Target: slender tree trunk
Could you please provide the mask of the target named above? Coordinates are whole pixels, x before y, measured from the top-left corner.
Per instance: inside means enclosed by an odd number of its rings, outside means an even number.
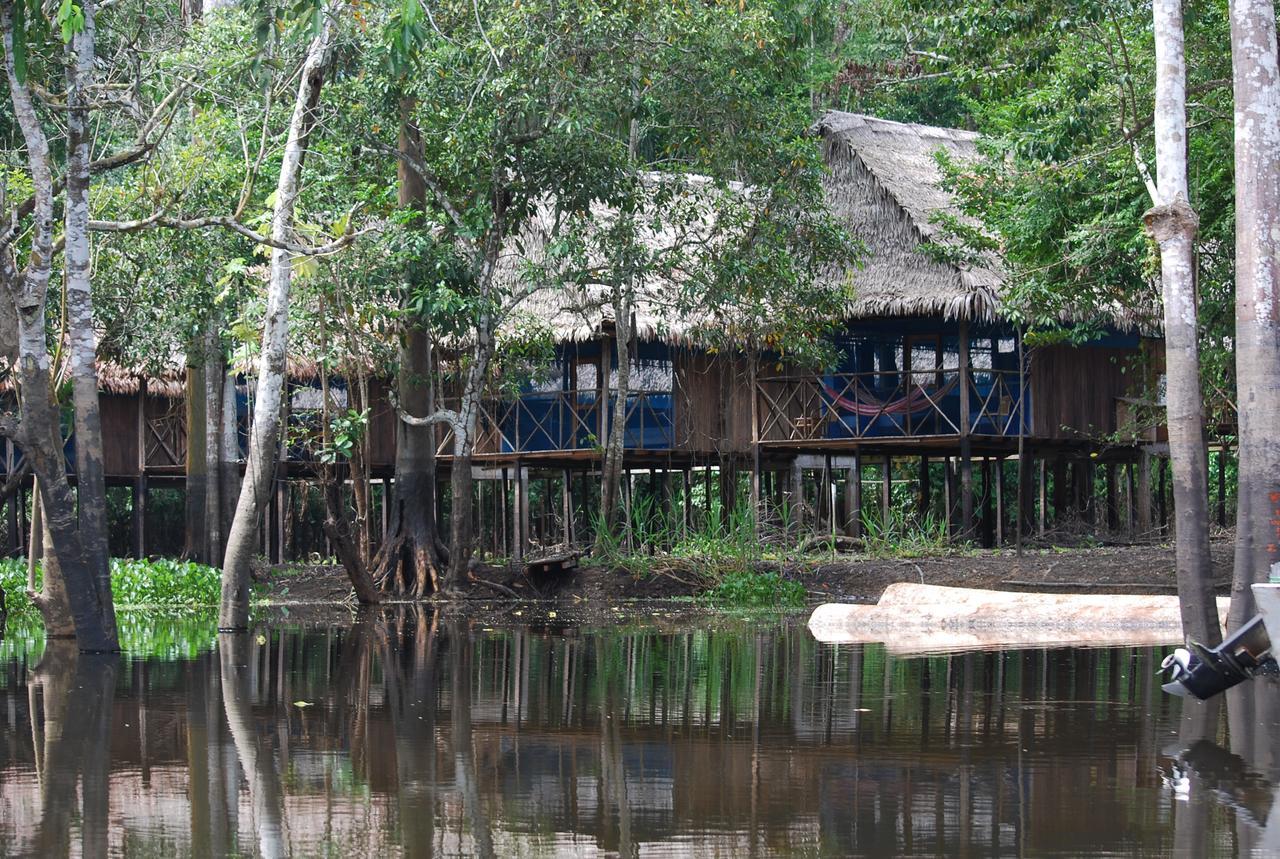
[[[341,502],[341,486],[335,475],[336,463],[328,462],[321,467],[321,487],[325,508],[325,516],[322,522],[322,529],[330,541],[354,589],[360,603],[367,605],[381,603],[381,598],[365,563],[352,539],[348,518]],[[332,445],[330,401],[330,389],[327,369],[322,366],[321,373],[322,415],[321,420],[322,450],[328,451]],[[327,350],[324,331],[325,308],[322,303],[320,310],[322,336],[321,347],[322,352]]]
[[[252,709],[252,692],[249,680],[250,638],[243,635],[221,635],[218,646],[221,675],[221,688],[226,721],[239,760],[247,781],[260,854],[265,857],[282,857],[289,854],[286,838],[286,822],[280,773],[269,749],[264,748],[254,724]]]
[[[203,531],[204,540],[199,549],[201,562],[215,564],[223,557],[225,528],[223,492],[225,488],[223,462],[224,457],[223,420],[225,377],[226,371],[216,318],[207,323],[201,346],[204,369],[200,377],[203,386],[199,391],[189,390],[189,396],[200,396],[205,404],[201,411],[204,419],[205,493],[204,508],[206,519]],[[234,411],[234,400],[230,406]],[[188,492],[195,491],[189,486]]]
[[[1212,588],[1208,535],[1207,460],[1199,370],[1195,289],[1194,241],[1199,219],[1187,200],[1185,64],[1181,0],[1155,0],[1153,7],[1156,55],[1156,91],[1155,124],[1158,186],[1153,195],[1154,205],[1144,216],[1148,232],[1160,247],[1166,347],[1167,409],[1170,454],[1173,465],[1176,524],[1175,558],[1184,634],[1212,646],[1222,639]]]
[[[1234,0],[1230,3],[1235,109],[1236,291],[1236,376],[1239,408],[1238,491],[1235,561],[1228,629],[1236,629],[1256,612],[1249,584],[1267,579],[1271,565],[1280,560],[1280,376],[1280,73],[1277,68],[1277,34],[1273,4],[1259,0]]]
[[[208,492],[208,422],[205,412],[208,405],[206,393],[205,359],[202,354],[191,355],[187,363],[184,404],[186,427],[184,556],[208,564],[209,518],[207,514]]]
[[[617,356],[617,380],[614,389],[614,401],[602,468],[600,536],[612,534],[617,524],[619,501],[621,494],[622,468],[625,454],[626,414],[629,393],[631,353],[633,336],[631,320],[633,294],[629,285],[619,285],[615,293],[614,300],[615,324],[615,340]],[[602,389],[605,393],[605,402],[601,408],[607,408],[610,387],[607,375],[602,381]],[[631,523],[624,523],[624,530]]]
[[[472,458],[474,451],[481,400],[494,347],[493,333],[490,329],[490,322],[486,317],[477,327],[477,341],[465,380],[462,400],[457,422],[454,427],[454,454],[451,469],[450,552],[446,588],[459,589],[467,578],[471,556],[474,549],[474,531]]]
[[[278,248],[272,250],[267,305],[257,377],[257,388],[246,473],[230,531],[224,563],[219,627],[230,630],[247,630],[249,603],[249,569],[262,510],[269,496],[275,469],[287,349],[289,292],[292,279],[291,252]],[[332,2],[326,2],[320,11],[323,21],[320,33],[311,42],[304,62],[277,184],[270,236],[281,243],[293,239],[294,211],[307,141],[314,127],[316,109],[331,48],[335,20]]]

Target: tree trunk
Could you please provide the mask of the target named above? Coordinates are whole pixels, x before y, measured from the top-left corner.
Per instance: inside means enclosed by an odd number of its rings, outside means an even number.
[[[80,649],[92,651],[115,651],[118,647],[109,587],[102,589],[102,578],[106,573],[88,564],[79,529],[76,500],[66,476],[58,408],[53,398],[51,365],[46,330],[47,293],[53,255],[53,211],[54,191],[48,142],[26,85],[18,80],[13,59],[13,5],[0,3],[0,30],[3,36],[6,73],[14,117],[23,135],[34,198],[29,263],[20,278],[6,262],[6,285],[16,313],[19,425],[7,429],[26,454],[39,481],[41,504],[48,536],[47,550],[58,561],[45,572],[47,577],[62,575]],[[46,630],[66,626],[61,608],[32,595],[46,620]],[[73,193],[68,191],[68,229],[79,229],[81,214],[71,215]],[[88,183],[68,158],[68,177]],[[92,8],[86,10],[87,28],[91,31]],[[86,46],[92,52],[92,34]],[[78,237],[67,235],[68,244]],[[82,214],[87,228],[87,210]]]
[[[1235,110],[1236,290],[1235,352],[1239,415],[1237,523],[1234,572],[1228,628],[1234,630],[1256,612],[1249,584],[1267,579],[1271,565],[1280,560],[1280,440],[1275,431],[1280,422],[1280,183],[1280,73],[1277,68],[1275,11],[1271,3],[1258,0],[1234,0],[1230,4]]]
[[[621,491],[622,468],[625,455],[625,442],[632,342],[633,338],[631,320],[633,294],[629,284],[617,287],[614,303],[615,327],[615,340],[617,356],[617,381],[613,391],[614,401],[602,467],[600,533],[598,537],[612,535],[617,524],[617,513]],[[607,408],[610,390],[608,374],[601,380],[605,398],[602,408]],[[631,523],[626,522],[623,529],[629,528]]]
[[[184,556],[208,564],[209,518],[207,514],[208,494],[208,439],[206,363],[201,342],[201,352],[188,357],[186,370],[185,399],[185,414],[186,428]]]
[[[363,558],[352,540],[348,518],[341,504],[341,484],[337,481],[335,473],[336,463],[326,461],[321,470],[322,492],[325,510],[322,528],[344,568],[361,604],[368,605],[381,603],[381,598]],[[322,451],[328,451],[332,444],[331,430],[330,393],[327,369],[321,368],[321,398],[322,404],[321,427]],[[325,310],[322,304],[320,311],[322,330],[321,351],[327,351],[327,345],[324,341],[324,328]],[[282,539],[281,554],[283,558],[285,546]]]
[[[268,498],[276,466],[278,436],[286,366],[289,292],[292,279],[291,253],[278,247],[272,250],[267,305],[257,377],[257,388],[246,473],[231,527],[223,568],[222,596],[219,617],[220,629],[247,630],[249,603],[249,566],[254,550],[261,513]],[[315,124],[315,109],[319,100],[333,36],[335,13],[330,2],[321,8],[322,27],[309,46],[300,79],[276,189],[271,228],[271,239],[286,243],[293,238],[294,211],[307,141]]]
[[[467,577],[474,539],[474,522],[472,499],[473,486],[472,461],[481,399],[494,346],[489,319],[483,319],[478,327],[477,341],[466,377],[458,422],[454,428],[454,454],[451,469],[451,500],[449,562],[445,588],[459,589]]]
[[[386,586],[407,590],[418,599],[428,590],[439,590],[439,573],[445,561],[437,526],[436,426],[398,422],[392,510],[379,554],[376,579]],[[435,412],[433,393],[433,349],[430,333],[422,321],[410,319],[401,345],[397,388],[400,407],[412,416],[423,417]],[[421,176],[402,159],[398,159],[399,204],[419,211],[425,207],[426,189]],[[412,101],[405,99],[400,106],[402,119],[398,144],[402,152],[416,159],[422,157],[419,131],[411,124]]]
[[[1188,201],[1186,162],[1185,71],[1181,0],[1155,0],[1153,6],[1157,70],[1155,124],[1158,187],[1153,195],[1154,206],[1144,215],[1147,231],[1160,247],[1167,364],[1167,419],[1170,451],[1174,472],[1174,491],[1177,522],[1175,560],[1184,634],[1211,646],[1222,640],[1211,582],[1212,575],[1208,538],[1207,463],[1199,372],[1193,243],[1199,221]]]
[[[199,548],[199,560],[207,564],[215,564],[223,557],[225,526],[223,493],[226,489],[223,461],[225,454],[223,432],[223,411],[226,406],[224,397],[226,370],[216,317],[208,321],[202,337],[201,349],[204,368],[199,377],[202,387],[194,391],[189,384],[188,397],[198,396],[204,400],[204,407],[198,411],[204,419],[205,495],[204,507],[205,522],[202,528],[203,541]],[[189,484],[187,493],[191,494],[194,490]],[[234,413],[234,398],[229,407]]]

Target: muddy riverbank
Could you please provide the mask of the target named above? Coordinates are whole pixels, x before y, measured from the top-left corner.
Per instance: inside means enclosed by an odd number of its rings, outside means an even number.
[[[1088,548],[1026,550],[1020,558],[1014,551],[967,551],[913,558],[878,558],[855,555],[817,555],[780,562],[756,563],[759,572],[775,571],[804,585],[811,603],[826,601],[875,602],[888,584],[903,582],[1009,590],[1084,593],[1169,594],[1176,592],[1173,545],[1144,545]],[[467,603],[511,603],[513,593],[522,601],[544,603],[580,614],[611,613],[611,603],[634,600],[687,601],[705,591],[704,576],[688,561],[654,564],[643,574],[587,564],[563,573],[531,575],[517,568],[481,566],[466,590]],[[350,589],[340,567],[329,565],[274,567],[261,572],[260,598],[267,603],[286,605],[338,604],[349,597]],[[1220,594],[1229,587],[1233,547],[1228,541],[1213,544],[1214,578]]]

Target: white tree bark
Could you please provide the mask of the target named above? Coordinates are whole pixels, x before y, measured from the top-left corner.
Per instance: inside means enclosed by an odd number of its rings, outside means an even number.
[[[1270,0],[1234,0],[1230,3],[1235,111],[1236,287],[1236,329],[1235,342],[1239,433],[1239,474],[1235,563],[1228,628],[1236,629],[1256,612],[1249,584],[1266,580],[1271,564],[1280,561],[1280,302],[1280,73],[1277,68],[1277,35],[1274,8]]]
[[[257,371],[257,387],[246,472],[228,537],[224,562],[219,627],[225,630],[243,630],[248,628],[249,592],[249,567],[262,510],[269,495],[276,464],[282,396],[286,367],[289,295],[293,270],[291,253],[278,247],[272,251],[267,307]],[[280,244],[292,241],[294,214],[306,142],[315,124],[314,112],[322,89],[324,72],[331,51],[335,22],[332,0],[322,7],[323,22],[320,33],[310,43],[303,66],[277,184],[270,237]]]
[[[1199,219],[1190,205],[1187,177],[1186,74],[1181,0],[1153,0],[1156,67],[1155,129],[1157,173],[1152,207],[1144,216],[1148,232],[1160,247],[1165,330],[1168,426],[1176,522],[1175,559],[1184,635],[1210,645],[1222,640],[1212,590],[1208,535],[1207,464],[1199,371],[1194,244]]]

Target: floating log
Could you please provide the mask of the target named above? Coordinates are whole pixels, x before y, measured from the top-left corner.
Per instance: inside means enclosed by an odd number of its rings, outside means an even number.
[[[973,649],[1007,646],[1157,644],[1179,642],[1182,636],[1178,599],[1174,596],[1150,595],[1080,594],[1008,592],[907,583],[890,584],[876,605],[828,603],[814,609],[808,628],[820,642],[884,642],[889,649],[902,652]],[[1224,618],[1230,601],[1218,598],[1218,611]]]

